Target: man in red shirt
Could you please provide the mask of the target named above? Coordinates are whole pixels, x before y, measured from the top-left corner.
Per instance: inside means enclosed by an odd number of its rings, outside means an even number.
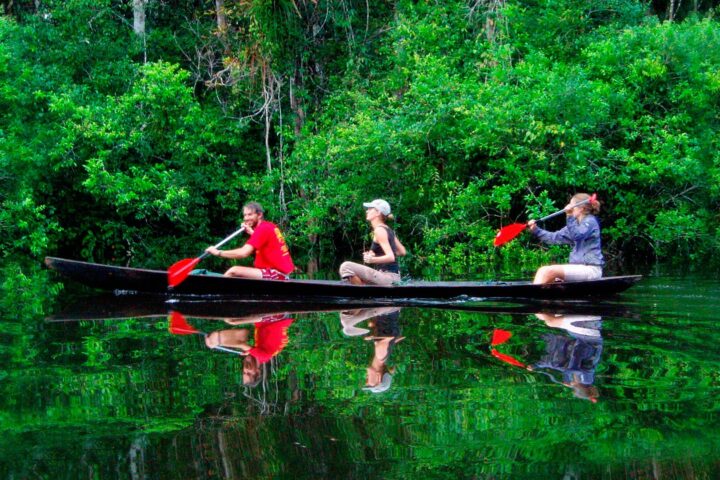
[[[254,323],[254,345],[249,345],[249,329],[229,329],[212,332],[206,336],[205,343],[210,348],[221,346],[230,347],[236,349],[245,356],[242,363],[243,367],[243,385],[254,386],[261,381],[264,374],[263,364],[267,363],[284,349],[289,342],[288,329],[294,321],[287,313],[268,316],[237,319],[226,319],[225,321],[233,325],[238,325],[250,323]]]
[[[225,276],[261,279],[287,280],[295,268],[283,235],[276,225],[264,219],[264,211],[261,205],[255,202],[250,202],[243,207],[243,215],[245,231],[250,236],[245,245],[237,249],[221,251],[214,247],[207,248],[205,252],[222,258],[239,259],[245,258],[255,254],[254,267],[234,266],[225,272]]]

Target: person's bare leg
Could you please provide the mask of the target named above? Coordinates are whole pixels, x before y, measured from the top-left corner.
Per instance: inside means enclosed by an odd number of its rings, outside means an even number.
[[[263,320],[267,315],[249,315],[249,316],[226,318],[223,319],[227,324],[234,325],[253,324]]]
[[[262,279],[262,271],[256,268],[241,266],[235,266],[228,269],[223,276],[230,277],[252,278],[255,279]]]
[[[534,279],[533,284],[542,284],[553,283],[557,281],[564,281],[565,277],[564,274],[564,270],[558,266],[553,265],[551,266],[544,266],[539,268]]]
[[[364,283],[359,277],[355,275],[355,276],[345,278],[352,284],[355,285],[364,285]]]
[[[547,323],[551,321],[555,318],[554,315],[545,313],[536,313],[535,316],[540,320]]]
[[[534,315],[539,319],[546,323],[547,326],[555,328],[561,328],[563,324],[564,316],[545,313],[538,313]]]

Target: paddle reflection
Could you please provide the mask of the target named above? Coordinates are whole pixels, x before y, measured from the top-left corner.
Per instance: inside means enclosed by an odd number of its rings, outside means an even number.
[[[344,334],[351,337],[360,336],[366,341],[371,342],[373,349],[373,356],[366,370],[366,379],[363,390],[376,394],[388,391],[392,384],[395,368],[388,365],[394,346],[406,338],[401,335],[399,319],[400,307],[381,307],[364,309],[347,310],[340,313],[340,320]]]
[[[587,315],[566,315],[539,313],[534,316],[544,322],[545,326],[564,331],[563,333],[547,332],[540,335],[544,345],[544,351],[535,362],[518,358],[502,351],[501,345],[506,344],[512,336],[511,332],[501,329],[494,330],[491,342],[491,354],[505,363],[547,376],[550,380],[571,389],[575,397],[596,403],[600,395],[595,383],[595,372],[601,357],[603,346],[603,340],[601,335],[602,317]]]

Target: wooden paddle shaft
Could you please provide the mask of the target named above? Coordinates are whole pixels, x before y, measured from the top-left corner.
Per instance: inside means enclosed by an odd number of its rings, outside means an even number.
[[[245,225],[243,225],[236,231],[215,245],[214,244],[214,248],[218,248],[220,247],[231,240],[237,236],[245,230]],[[206,252],[205,252],[199,256],[198,259],[202,259],[210,255]]]
[[[244,231],[245,231],[245,225],[243,225],[236,231],[229,236],[224,239],[214,246],[214,248],[218,248],[220,247],[231,240]]]

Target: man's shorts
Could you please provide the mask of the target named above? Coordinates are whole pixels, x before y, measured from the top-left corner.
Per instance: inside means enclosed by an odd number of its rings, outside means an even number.
[[[269,268],[260,269],[262,274],[262,279],[280,280],[284,281],[290,279],[289,275],[281,272],[275,269]]]

